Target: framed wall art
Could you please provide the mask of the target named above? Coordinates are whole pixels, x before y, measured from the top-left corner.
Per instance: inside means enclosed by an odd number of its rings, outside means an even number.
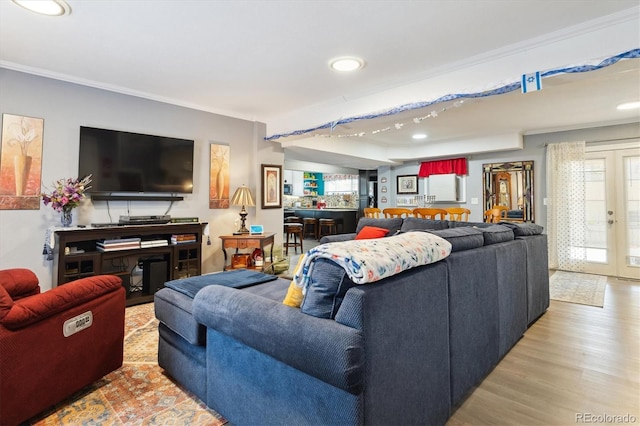
[[[210,144],[210,182],[209,209],[224,209],[229,208],[230,203],[229,184],[229,153],[230,147],[226,145]]]
[[[42,154],[44,119],[8,114],[2,114],[2,133],[0,149],[0,209],[9,210],[38,210],[40,205]]]
[[[262,175],[261,181],[262,190],[261,194],[262,206],[263,209],[274,208],[282,208],[282,195],[283,191],[282,174],[282,166],[278,165],[268,165],[262,164]]]
[[[418,194],[418,175],[398,175],[397,178],[397,194]]]

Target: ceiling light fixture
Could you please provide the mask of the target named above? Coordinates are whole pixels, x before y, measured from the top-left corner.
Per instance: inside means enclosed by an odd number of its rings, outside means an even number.
[[[357,70],[363,68],[365,64],[363,60],[355,57],[342,57],[338,58],[332,59],[329,63],[330,68],[335,71],[346,72],[356,71]]]
[[[71,14],[71,8],[62,0],[11,0],[16,4],[30,11],[40,14],[50,16],[59,16]]]
[[[412,134],[412,139],[416,140],[420,140],[428,138],[427,137],[427,135],[423,133],[418,133],[413,135]]]
[[[620,110],[625,110],[636,109],[640,108],[640,101],[636,101],[634,102],[630,102],[621,104],[617,106],[617,109]]]

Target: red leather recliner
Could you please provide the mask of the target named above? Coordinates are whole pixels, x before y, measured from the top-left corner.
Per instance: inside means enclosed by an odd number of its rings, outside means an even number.
[[[18,424],[36,415],[121,366],[123,361],[125,302],[126,295],[120,277],[105,275],[89,277],[70,282],[41,293],[37,277],[28,269],[0,270],[0,424],[4,426]]]

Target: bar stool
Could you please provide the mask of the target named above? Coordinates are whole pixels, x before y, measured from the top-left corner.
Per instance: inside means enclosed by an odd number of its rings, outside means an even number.
[[[318,220],[318,239],[321,239],[325,235],[333,235],[337,233],[337,228],[335,219],[326,218],[322,218]],[[326,229],[326,233],[324,232]]]
[[[310,232],[312,236],[312,239],[316,239],[318,234],[318,222],[316,218],[303,218],[303,237],[306,237]]]
[[[289,247],[294,247],[294,253],[297,253],[297,247],[300,247],[302,253],[304,252],[302,243],[303,239],[303,224],[297,223],[284,223],[284,232],[286,236],[286,240],[284,244],[285,250],[285,255],[288,255],[288,251]],[[293,239],[292,243],[289,239],[291,235]]]

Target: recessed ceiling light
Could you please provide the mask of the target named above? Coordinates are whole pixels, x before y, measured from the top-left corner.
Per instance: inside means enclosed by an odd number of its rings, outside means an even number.
[[[427,135],[423,133],[419,133],[412,135],[412,138],[416,140],[426,139],[427,137]]]
[[[630,102],[621,104],[617,106],[617,109],[620,110],[627,110],[640,108],[640,101],[636,101],[634,102]]]
[[[69,14],[71,11],[70,7],[62,0],[11,0],[16,4],[30,11],[40,14],[51,16],[59,16]]]
[[[353,57],[343,57],[339,58],[332,59],[329,63],[330,68],[336,71],[347,72],[354,71],[360,69],[364,67],[364,61],[361,59]]]

